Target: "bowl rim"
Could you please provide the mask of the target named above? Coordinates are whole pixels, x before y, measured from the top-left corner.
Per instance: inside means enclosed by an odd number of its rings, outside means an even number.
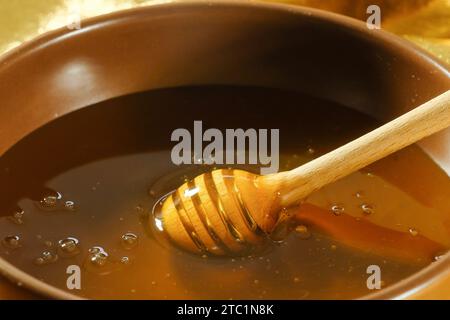
[[[230,8],[251,8],[261,10],[273,10],[289,14],[313,17],[332,25],[338,25],[372,37],[380,42],[388,43],[397,49],[414,55],[424,62],[431,64],[439,69],[450,79],[449,66],[443,61],[427,52],[415,44],[382,29],[369,30],[364,22],[348,16],[313,8],[285,3],[274,3],[257,0],[215,0],[211,1],[205,0],[160,0],[146,5],[117,11],[88,18],[81,21],[83,27],[77,31],[62,27],[46,32],[11,49],[0,55],[0,72],[6,67],[17,62],[22,58],[36,50],[40,50],[52,44],[102,26],[117,23],[122,20],[139,18],[139,16],[151,14],[157,10],[196,8],[215,7],[220,6]],[[408,277],[380,291],[357,298],[362,300],[371,299],[407,299],[438,282],[439,280],[450,276],[450,252],[446,252],[442,258]],[[23,271],[0,256],[0,273],[17,285],[23,286],[45,297],[61,299],[68,299],[83,300],[87,298],[72,294],[42,281]]]

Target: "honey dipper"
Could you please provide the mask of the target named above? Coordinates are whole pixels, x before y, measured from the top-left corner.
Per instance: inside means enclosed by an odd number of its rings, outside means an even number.
[[[215,255],[241,254],[251,246],[257,245],[274,230],[282,209],[298,204],[303,199],[313,192],[388,155],[450,126],[450,90],[370,132],[336,149],[293,170],[261,176],[241,170],[221,169],[200,175],[193,180],[182,185],[164,200],[160,209],[164,231],[179,246],[189,251],[201,254],[209,253]]]

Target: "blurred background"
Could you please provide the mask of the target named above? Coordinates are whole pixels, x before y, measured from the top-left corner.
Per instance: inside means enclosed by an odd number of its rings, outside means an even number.
[[[381,28],[396,34],[420,46],[443,61],[450,65],[450,0],[272,0],[272,2],[280,2],[317,8],[342,14],[366,21],[368,16],[366,10],[369,5],[378,5],[381,9]],[[50,30],[71,24],[75,26],[78,18],[85,18],[120,10],[140,6],[145,6],[163,2],[171,2],[171,0],[0,0],[0,55],[24,42]],[[0,277],[0,299],[39,298]]]
[[[399,35],[417,44],[447,63],[450,64],[450,0],[270,0],[274,2],[282,2],[297,5],[309,6],[339,13],[363,20],[367,19],[366,9],[370,5],[377,5],[381,8],[382,22],[382,28]],[[150,5],[160,2],[170,2],[170,0],[0,0],[0,54],[32,38],[49,30],[64,26],[73,21],[74,16],[89,17],[127,8]]]

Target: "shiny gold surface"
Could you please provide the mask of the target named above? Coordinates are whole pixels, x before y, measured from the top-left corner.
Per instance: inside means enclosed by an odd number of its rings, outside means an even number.
[[[279,2],[309,6],[339,13],[365,20],[367,16],[366,9],[368,5],[375,4],[380,5],[382,16],[382,28],[386,30],[397,34],[417,44],[450,65],[450,0],[279,0]],[[77,17],[84,18],[132,7],[149,5],[160,2],[171,2],[164,0],[9,0],[0,0],[0,55],[26,41],[55,28],[62,27],[77,21]],[[21,288],[11,284],[5,279],[0,277],[0,299],[32,298],[36,297]],[[444,286],[433,290],[443,292]]]
[[[347,15],[360,19],[367,19],[366,9],[368,5],[375,4],[380,5],[382,16],[382,28],[397,34],[417,44],[449,64],[450,64],[450,0],[277,0],[282,2],[314,7]],[[114,11],[133,7],[149,5],[160,2],[160,0],[0,0],[0,54],[5,52],[21,43],[47,31],[60,27],[66,26],[76,20],[78,16],[82,18],[90,17]]]

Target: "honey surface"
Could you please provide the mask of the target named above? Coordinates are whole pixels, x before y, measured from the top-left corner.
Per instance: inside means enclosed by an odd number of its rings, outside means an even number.
[[[170,133],[176,128],[192,128],[193,120],[202,120],[206,128],[280,128],[280,170],[291,169],[365,133],[379,124],[368,116],[341,106],[297,93],[263,88],[218,87],[178,88],[153,91],[118,98],[85,108],[56,120],[28,136],[0,158],[0,255],[23,270],[48,283],[67,291],[67,266],[78,265],[81,269],[81,290],[72,290],[71,293],[90,298],[161,299],[292,299],[355,298],[374,292],[367,288],[367,269],[371,264],[380,266],[383,288],[416,272],[437,259],[450,245],[450,179],[420,148],[411,146],[313,194],[298,208],[290,208],[297,224],[290,227],[291,232],[262,252],[250,256],[219,258],[192,255],[171,245],[153,228],[152,207],[163,195],[211,167],[195,165],[174,165],[170,158]]]

